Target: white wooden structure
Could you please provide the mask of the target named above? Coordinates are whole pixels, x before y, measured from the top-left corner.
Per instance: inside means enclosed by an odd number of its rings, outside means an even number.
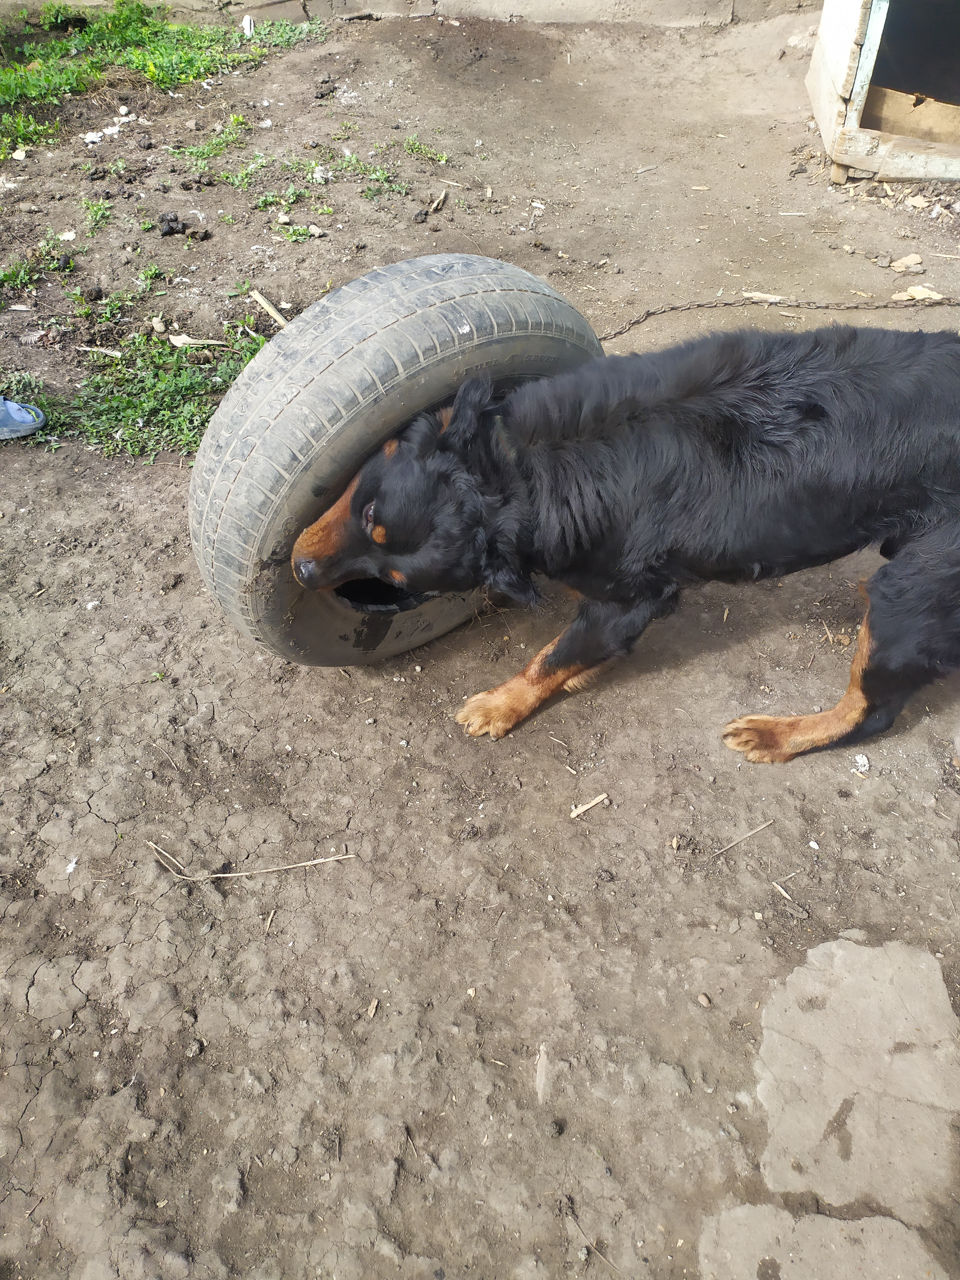
[[[889,179],[960,179],[960,105],[926,96],[922,84],[911,83],[909,92],[873,83],[875,65],[892,3],[910,4],[915,33],[924,20],[924,5],[914,0],[824,0],[820,26],[806,83],[825,148],[834,162],[833,179],[842,182],[847,176]],[[937,22],[935,17],[924,36],[939,55]],[[960,48],[954,54],[960,64]]]

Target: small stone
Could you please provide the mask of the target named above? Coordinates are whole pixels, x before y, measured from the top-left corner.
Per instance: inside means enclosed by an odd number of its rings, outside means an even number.
[[[705,1008],[710,1008],[713,1004],[711,997],[707,994],[702,992],[698,995],[697,1000],[698,1004]]]

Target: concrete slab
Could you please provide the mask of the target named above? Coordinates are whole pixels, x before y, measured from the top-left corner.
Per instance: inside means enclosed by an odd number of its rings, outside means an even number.
[[[926,952],[894,941],[876,949],[838,940],[815,948],[769,999],[763,1014],[763,1039],[757,1066],[758,1096],[768,1113],[769,1141],[761,1165],[768,1187],[778,1192],[812,1192],[833,1207],[865,1202],[913,1225],[927,1224],[936,1201],[949,1201],[955,1175],[955,1126],[960,1108],[960,1025],[951,1007],[938,962]]]
[[[787,1211],[766,1206],[742,1206],[706,1219],[699,1246],[700,1280],[948,1280],[947,1273],[928,1254],[917,1236],[901,1223],[883,1217],[844,1222],[814,1214],[795,1220]]]

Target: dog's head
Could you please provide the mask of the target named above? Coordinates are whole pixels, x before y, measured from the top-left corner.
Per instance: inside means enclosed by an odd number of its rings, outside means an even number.
[[[354,579],[376,579],[412,593],[463,591],[487,585],[527,599],[532,589],[528,583],[518,589],[493,546],[502,499],[498,501],[489,436],[481,427],[481,417],[492,402],[489,382],[473,378],[462,385],[451,408],[420,416],[365,463],[338,501],[298,537],[291,554],[294,576],[309,589],[331,589]]]

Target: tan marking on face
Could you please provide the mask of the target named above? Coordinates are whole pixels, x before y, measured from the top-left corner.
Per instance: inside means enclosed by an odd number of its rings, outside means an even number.
[[[387,534],[385,527],[379,524],[374,526],[371,531],[371,537],[373,541],[382,546],[386,542]]]
[[[402,586],[406,584],[406,579],[404,574],[397,570],[390,570],[389,573],[390,578],[398,585]]]
[[[822,713],[791,717],[750,716],[737,719],[726,726],[723,736],[728,746],[743,753],[749,761],[769,763],[789,761],[799,754],[834,743],[862,724],[869,710],[869,704],[862,688],[862,676],[868,665],[871,644],[869,618],[865,618],[860,630],[857,648],[852,665],[847,691],[834,707]]]
[[[500,686],[469,698],[455,717],[472,737],[487,733],[493,738],[500,738],[539,707],[546,700],[562,689],[575,690],[587,683],[589,674],[599,669],[581,664],[571,665],[557,669],[548,669],[544,661],[555,648],[560,637],[542,649],[524,670]]]
[[[399,444],[398,440],[394,438],[388,440],[384,445],[382,450],[385,457],[389,459],[393,457],[397,451]]]
[[[446,431],[450,424],[453,412],[453,407],[452,406],[446,406],[437,411],[437,416],[441,425],[441,434]]]
[[[357,486],[359,477],[355,477],[338,501],[315,522],[302,532],[295,542],[292,554],[293,561],[308,559],[323,560],[337,553],[343,545],[350,517],[350,503]]]

